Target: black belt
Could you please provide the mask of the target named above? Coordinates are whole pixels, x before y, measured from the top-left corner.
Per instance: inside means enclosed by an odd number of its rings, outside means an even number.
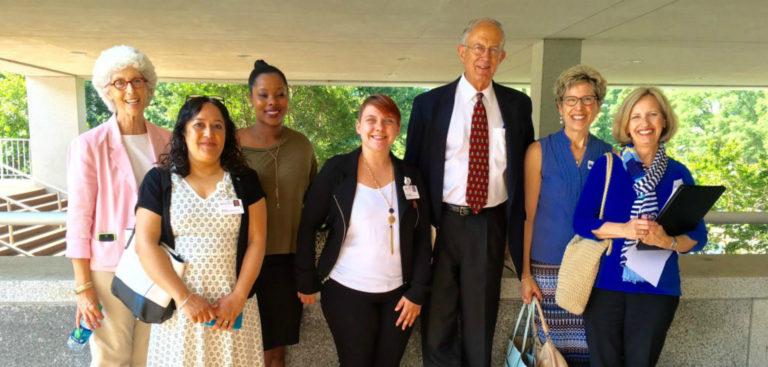
[[[467,206],[456,205],[443,202],[442,207],[446,210],[457,214],[461,216],[465,216],[478,215],[502,207],[503,203],[494,207],[481,209],[477,214],[473,213],[471,207]]]

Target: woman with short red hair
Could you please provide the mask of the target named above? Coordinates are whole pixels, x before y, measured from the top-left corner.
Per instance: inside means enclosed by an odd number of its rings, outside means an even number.
[[[304,304],[314,304],[318,290],[322,292],[322,309],[333,336],[341,366],[398,366],[406,347],[412,326],[419,314],[427,295],[431,278],[430,264],[431,250],[427,203],[423,185],[417,170],[391,154],[391,148],[400,130],[400,111],[390,96],[372,95],[362,103],[355,127],[361,138],[361,148],[329,159],[311,184],[306,196],[299,229],[296,259],[296,273],[299,297]],[[327,239],[316,264],[315,240],[317,231],[328,229]]]

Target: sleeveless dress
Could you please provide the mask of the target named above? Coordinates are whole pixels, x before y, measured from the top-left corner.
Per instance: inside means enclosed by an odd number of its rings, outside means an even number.
[[[589,354],[583,317],[569,313],[558,306],[555,301],[558,275],[565,247],[574,234],[572,224],[575,207],[583,186],[594,162],[611,149],[610,145],[590,134],[581,164],[577,164],[570,147],[570,141],[563,129],[540,139],[542,153],[541,188],[534,225],[531,253],[531,272],[542,293],[542,308],[550,329],[550,335],[554,344],[565,358],[569,366],[589,366]],[[536,315],[536,323],[541,323]],[[540,337],[544,338],[541,330]]]
[[[175,239],[175,248],[188,264],[182,280],[190,290],[212,303],[230,293],[234,288],[236,281],[236,260],[237,242],[241,219],[241,215],[223,215],[220,211],[221,201],[237,199],[229,173],[225,173],[223,179],[217,183],[215,191],[205,199],[201,198],[182,177],[172,173],[172,191],[170,211],[172,228]],[[172,318],[161,324],[152,324],[148,357],[148,366],[204,366],[208,367],[241,366],[255,367],[264,366],[260,318],[256,295],[247,300],[243,310],[242,328],[236,331],[215,331],[201,323],[194,323],[188,320],[183,312],[176,311]]]

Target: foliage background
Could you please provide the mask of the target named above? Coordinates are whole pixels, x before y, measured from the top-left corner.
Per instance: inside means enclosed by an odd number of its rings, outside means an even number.
[[[681,125],[677,135],[667,145],[671,156],[688,166],[699,184],[722,184],[729,188],[715,206],[718,211],[765,211],[768,207],[768,96],[762,88],[745,90],[678,88],[664,88],[678,116]],[[406,132],[413,98],[427,89],[407,87],[306,86],[292,86],[289,113],[285,124],[303,133],[313,142],[320,164],[333,155],[348,151],[358,146],[359,139],[354,130],[358,106],[365,97],[373,93],[383,93],[391,95],[401,109],[402,117],[401,133],[393,148],[395,154],[402,157]],[[205,94],[223,97],[238,128],[253,124],[254,117],[248,98],[248,87],[242,84],[198,83],[159,83],[152,105],[145,111],[148,118],[161,126],[172,127],[179,109],[188,95]],[[25,79],[18,75],[0,73],[0,133],[2,137],[28,138]],[[710,243],[705,250],[711,253],[768,253],[768,225],[724,225],[710,227]],[[631,88],[609,88],[598,119],[592,126],[592,133],[606,141],[614,143],[610,133],[612,117],[620,102],[629,92]],[[87,123],[91,128],[108,119],[110,114],[97,95],[90,82],[86,82]]]

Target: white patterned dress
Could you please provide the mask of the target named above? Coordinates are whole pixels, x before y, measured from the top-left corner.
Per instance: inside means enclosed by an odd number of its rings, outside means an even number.
[[[236,251],[241,215],[223,215],[220,210],[221,202],[237,199],[229,174],[225,173],[224,178],[217,183],[216,190],[206,199],[201,198],[184,179],[172,173],[172,191],[170,211],[172,228],[175,239],[175,248],[188,264],[182,280],[190,291],[200,295],[209,302],[213,303],[231,292],[236,282]],[[258,367],[264,365],[261,326],[256,295],[246,301],[243,311],[242,328],[238,331],[215,331],[201,323],[194,323],[188,320],[183,312],[176,311],[172,318],[161,324],[152,324],[147,362],[149,366],[168,366],[201,367],[236,366]]]

